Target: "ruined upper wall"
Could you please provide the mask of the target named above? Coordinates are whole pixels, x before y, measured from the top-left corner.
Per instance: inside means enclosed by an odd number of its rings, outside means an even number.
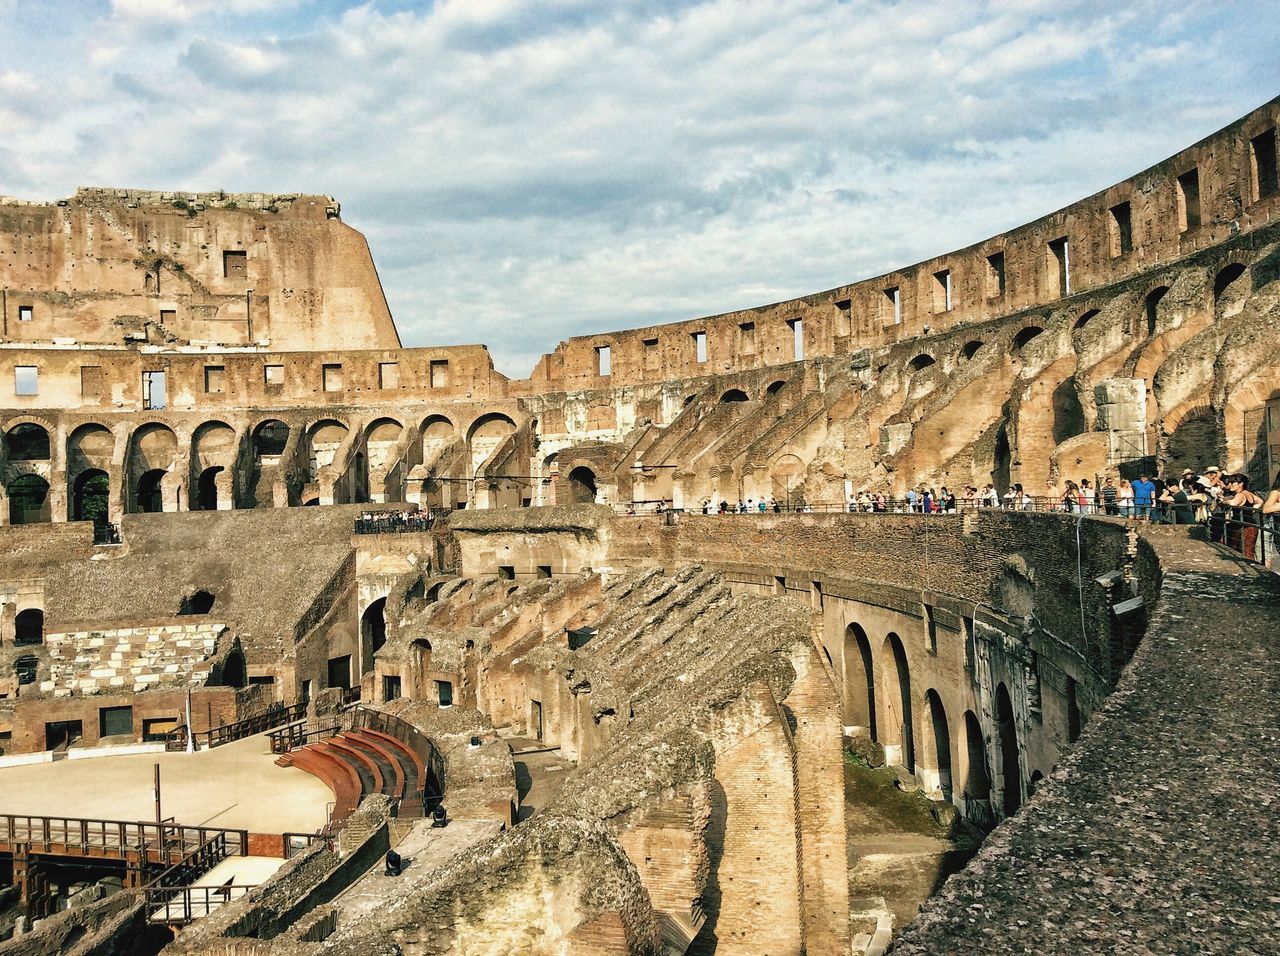
[[[1276,129],[1280,106],[1280,97],[1174,156],[1126,180],[1012,231],[884,275],[784,302],[672,324],[571,338],[541,359],[524,388],[533,393],[617,386],[742,370],[823,355],[836,355],[1040,306],[1126,279],[1274,220],[1280,212],[1280,193],[1277,189]],[[610,375],[601,374],[605,347]]]
[[[338,203],[326,196],[168,192],[82,188],[71,198],[52,203],[31,203],[0,196],[0,341],[29,343],[130,344],[203,344],[238,347],[259,346],[282,350],[394,348],[400,344],[365,237],[340,221]]]

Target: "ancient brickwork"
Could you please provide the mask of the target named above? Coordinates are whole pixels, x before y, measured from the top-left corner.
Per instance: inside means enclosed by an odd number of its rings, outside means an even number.
[[[207,679],[213,666],[211,659],[226,625],[206,621],[196,624],[175,621],[169,623],[49,634],[46,639],[50,661],[49,680],[40,682],[40,691],[68,697],[74,691],[86,693],[117,689],[143,691],[154,685],[169,683],[199,683]]]

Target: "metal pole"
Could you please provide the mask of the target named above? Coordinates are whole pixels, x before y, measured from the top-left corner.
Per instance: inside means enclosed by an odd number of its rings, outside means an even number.
[[[155,818],[157,823],[162,822],[161,797],[160,765],[158,762],[154,764],[154,788],[155,810]]]

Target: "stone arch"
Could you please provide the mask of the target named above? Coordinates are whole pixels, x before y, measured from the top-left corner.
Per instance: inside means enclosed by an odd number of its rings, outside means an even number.
[[[453,422],[444,415],[434,414],[425,418],[421,423],[420,432],[424,461],[432,459],[444,448],[456,439],[456,428]]]
[[[375,655],[386,644],[386,619],[385,612],[387,598],[383,596],[370,603],[361,616],[361,628],[362,670],[366,673],[373,670]]]
[[[321,419],[311,424],[306,431],[306,453],[311,479],[314,480],[320,471],[333,463],[342,444],[346,441],[350,431],[348,425],[336,419]]]
[[[585,465],[579,465],[570,471],[567,478],[568,488],[569,504],[595,503],[598,491],[595,472]]]
[[[914,774],[916,766],[916,756],[912,714],[912,700],[909,664],[903,643],[896,633],[890,632],[883,643],[881,651],[881,668],[882,708],[884,719],[881,724],[882,742],[886,748],[887,760],[892,748],[898,747],[900,757],[895,761]]]
[[[1014,336],[1012,340],[1012,350],[1019,353],[1026,345],[1039,336],[1045,331],[1043,327],[1036,325],[1027,325],[1018,331]]]
[[[1086,429],[1085,414],[1079,396],[1074,378],[1066,378],[1056,386],[1052,394],[1053,419],[1052,436],[1055,445],[1060,444],[1068,439],[1084,433]]]
[[[932,356],[926,353],[921,353],[912,358],[908,364],[910,371],[917,372],[936,364],[936,359]]]
[[[776,395],[786,384],[786,380],[779,379],[769,384],[766,389],[766,394],[771,395]]]
[[[1222,445],[1220,424],[1217,411],[1208,405],[1199,405],[1187,409],[1173,420],[1166,423],[1165,464],[1169,473],[1180,474],[1186,467],[1199,474],[1205,468],[1217,462]]]
[[[970,340],[962,346],[959,353],[960,357],[963,361],[970,361],[985,344],[982,340]]]
[[[473,422],[468,430],[467,439],[471,454],[472,470],[477,471],[507,438],[517,430],[516,422],[509,416],[500,412],[491,412],[480,416]]]
[[[1234,314],[1240,311],[1249,293],[1248,282],[1239,282],[1246,274],[1246,267],[1239,263],[1229,263],[1220,270],[1215,277],[1212,290],[1214,314],[1215,318],[1223,317]]]
[[[926,736],[926,743],[930,744],[930,757],[938,776],[938,786],[945,800],[949,801],[953,799],[952,761],[949,726],[944,706],[940,696],[934,688],[925,693],[925,700],[929,713],[932,736]]]
[[[48,461],[51,457],[49,430],[33,422],[22,422],[9,428],[3,437],[8,459],[12,461]]]
[[[111,430],[103,424],[95,422],[87,422],[76,427],[70,434],[67,444],[67,464],[68,474],[72,475],[86,468],[102,469],[105,473],[111,466],[115,442],[115,437]]]
[[[878,740],[875,693],[875,670],[870,642],[862,626],[855,622],[846,626],[843,648],[843,679],[844,725],[865,728],[872,740]]]
[[[48,522],[51,518],[48,482],[41,476],[28,473],[16,477],[7,484],[6,489],[9,499],[9,522],[14,525]]]
[[[737,388],[730,388],[722,394],[718,400],[719,404],[741,403],[750,401],[749,395],[743,389]]]
[[[967,766],[964,792],[969,799],[985,801],[990,799],[991,781],[990,766],[984,737],[979,720],[973,711],[964,711],[965,746]]]
[[[14,642],[15,646],[33,646],[43,644],[44,640],[44,611],[39,608],[28,608],[18,612],[15,618],[15,632]]]
[[[238,688],[246,687],[248,683],[246,662],[243,653],[237,649],[228,654],[223,664],[221,672],[221,685]]]
[[[1003,812],[1006,817],[1011,816],[1020,808],[1022,800],[1022,786],[1018,740],[1015,717],[1009,692],[1005,684],[1001,681],[996,690],[996,716],[1000,740],[1001,765],[1000,769],[1003,793]]]
[[[1083,312],[1075,321],[1073,325],[1073,331],[1078,331],[1086,327],[1092,319],[1096,317],[1101,311],[1096,308],[1092,308]]]
[[[212,464],[215,460],[226,464],[236,454],[236,432],[227,422],[219,420],[211,420],[202,423],[193,431],[192,440],[193,448],[200,463],[206,465]]]
[[[1143,301],[1142,316],[1145,323],[1145,331],[1148,338],[1153,337],[1156,333],[1160,316],[1160,302],[1169,291],[1169,286],[1160,285],[1148,292]]]
[[[178,456],[178,439],[172,428],[165,424],[157,422],[149,422],[135,429],[130,439],[129,479],[131,512],[158,512],[164,510],[164,480],[173,468]]]
[[[290,428],[286,423],[278,419],[265,419],[254,426],[252,433],[253,454],[256,460],[260,461],[266,458],[277,458],[284,453],[290,434]]]
[[[71,508],[71,521],[93,521],[95,525],[105,525],[109,519],[110,482],[107,472],[97,468],[89,468],[80,472],[72,483]]]
[[[793,507],[803,496],[805,469],[803,461],[794,454],[785,454],[776,459],[770,469],[771,493],[773,498],[787,507]]]
[[[1002,495],[1010,488],[1011,478],[1012,456],[1007,421],[1002,421],[997,431],[993,453],[992,483]]]

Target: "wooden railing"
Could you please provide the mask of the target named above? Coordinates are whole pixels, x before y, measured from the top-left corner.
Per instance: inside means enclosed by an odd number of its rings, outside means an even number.
[[[213,827],[186,826],[181,824],[82,818],[0,814],[0,844],[25,844],[37,852],[57,855],[120,858],[133,854],[167,865],[171,865],[216,839],[220,839],[225,845],[227,855],[248,855],[248,831]]]
[[[333,726],[307,731],[305,722],[298,721],[272,731],[268,735],[273,753],[283,754],[314,741],[324,740],[337,734],[342,728]]]
[[[257,887],[245,885],[226,884],[222,885],[151,887],[144,889],[148,923],[174,926],[185,925],[208,915],[220,906],[242,897]]]
[[[242,739],[298,720],[305,715],[306,703],[299,702],[291,705],[270,709],[263,713],[223,726],[194,734],[197,746],[211,748]],[[166,734],[165,745],[167,751],[181,751],[186,749],[188,728],[184,724]]]

